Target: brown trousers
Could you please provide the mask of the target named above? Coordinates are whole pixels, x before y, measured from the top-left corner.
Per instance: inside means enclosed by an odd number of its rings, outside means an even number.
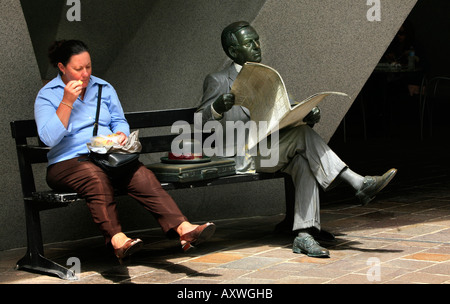
[[[126,191],[129,195],[143,205],[145,209],[151,212],[158,222],[165,234],[173,231],[178,225],[187,220],[178,207],[170,195],[163,189],[153,173],[141,163],[135,170],[130,170],[130,174],[122,176],[118,179],[113,181],[107,176],[103,170],[88,160],[86,156],[55,163],[47,168],[47,183],[52,189],[60,191],[73,191],[81,194],[86,201],[94,221],[99,227],[108,243],[115,234],[122,231],[116,207],[117,204],[114,197],[114,187],[119,188]]]

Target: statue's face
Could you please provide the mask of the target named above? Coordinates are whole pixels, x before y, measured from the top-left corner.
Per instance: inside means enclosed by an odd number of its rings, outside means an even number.
[[[261,51],[259,39],[259,36],[256,31],[253,27],[249,26],[242,29],[235,33],[235,36],[238,42],[238,46],[230,46],[230,53],[234,59],[235,62],[242,65],[246,62],[261,62]]]

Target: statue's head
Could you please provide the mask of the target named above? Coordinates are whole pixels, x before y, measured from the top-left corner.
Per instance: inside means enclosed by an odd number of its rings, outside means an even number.
[[[227,26],[222,32],[221,39],[223,48],[226,54],[235,62],[242,65],[246,62],[261,62],[261,51],[259,39],[259,36],[254,28],[247,22],[243,21],[235,22]]]

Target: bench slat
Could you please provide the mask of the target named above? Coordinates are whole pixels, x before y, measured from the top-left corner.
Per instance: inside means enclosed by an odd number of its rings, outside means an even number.
[[[144,137],[140,137],[139,140],[140,141],[142,146],[142,150],[141,153],[148,153],[165,152],[170,151],[171,147],[171,144],[173,140],[177,135],[160,135],[162,136]]]
[[[131,129],[146,128],[162,127],[167,126],[171,126],[174,122],[179,121],[185,121],[192,125],[193,121],[193,118],[196,108],[184,108],[186,109],[164,110],[153,111],[137,112],[129,112],[124,114],[129,124]]]
[[[14,121],[10,122],[11,129],[12,133],[12,137],[16,139],[20,138],[35,137],[37,136],[37,129],[36,124],[34,120],[17,120],[19,121]]]
[[[20,145],[22,146],[17,146],[17,149],[22,151],[22,152],[29,163],[33,164],[40,163],[48,163],[47,154],[50,149],[49,147],[43,147],[28,145]]]

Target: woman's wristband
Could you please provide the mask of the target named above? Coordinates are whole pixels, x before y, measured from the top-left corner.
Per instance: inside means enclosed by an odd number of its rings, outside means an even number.
[[[71,108],[72,110],[73,108],[73,106],[68,104],[64,102],[62,102],[60,103],[66,106]]]

